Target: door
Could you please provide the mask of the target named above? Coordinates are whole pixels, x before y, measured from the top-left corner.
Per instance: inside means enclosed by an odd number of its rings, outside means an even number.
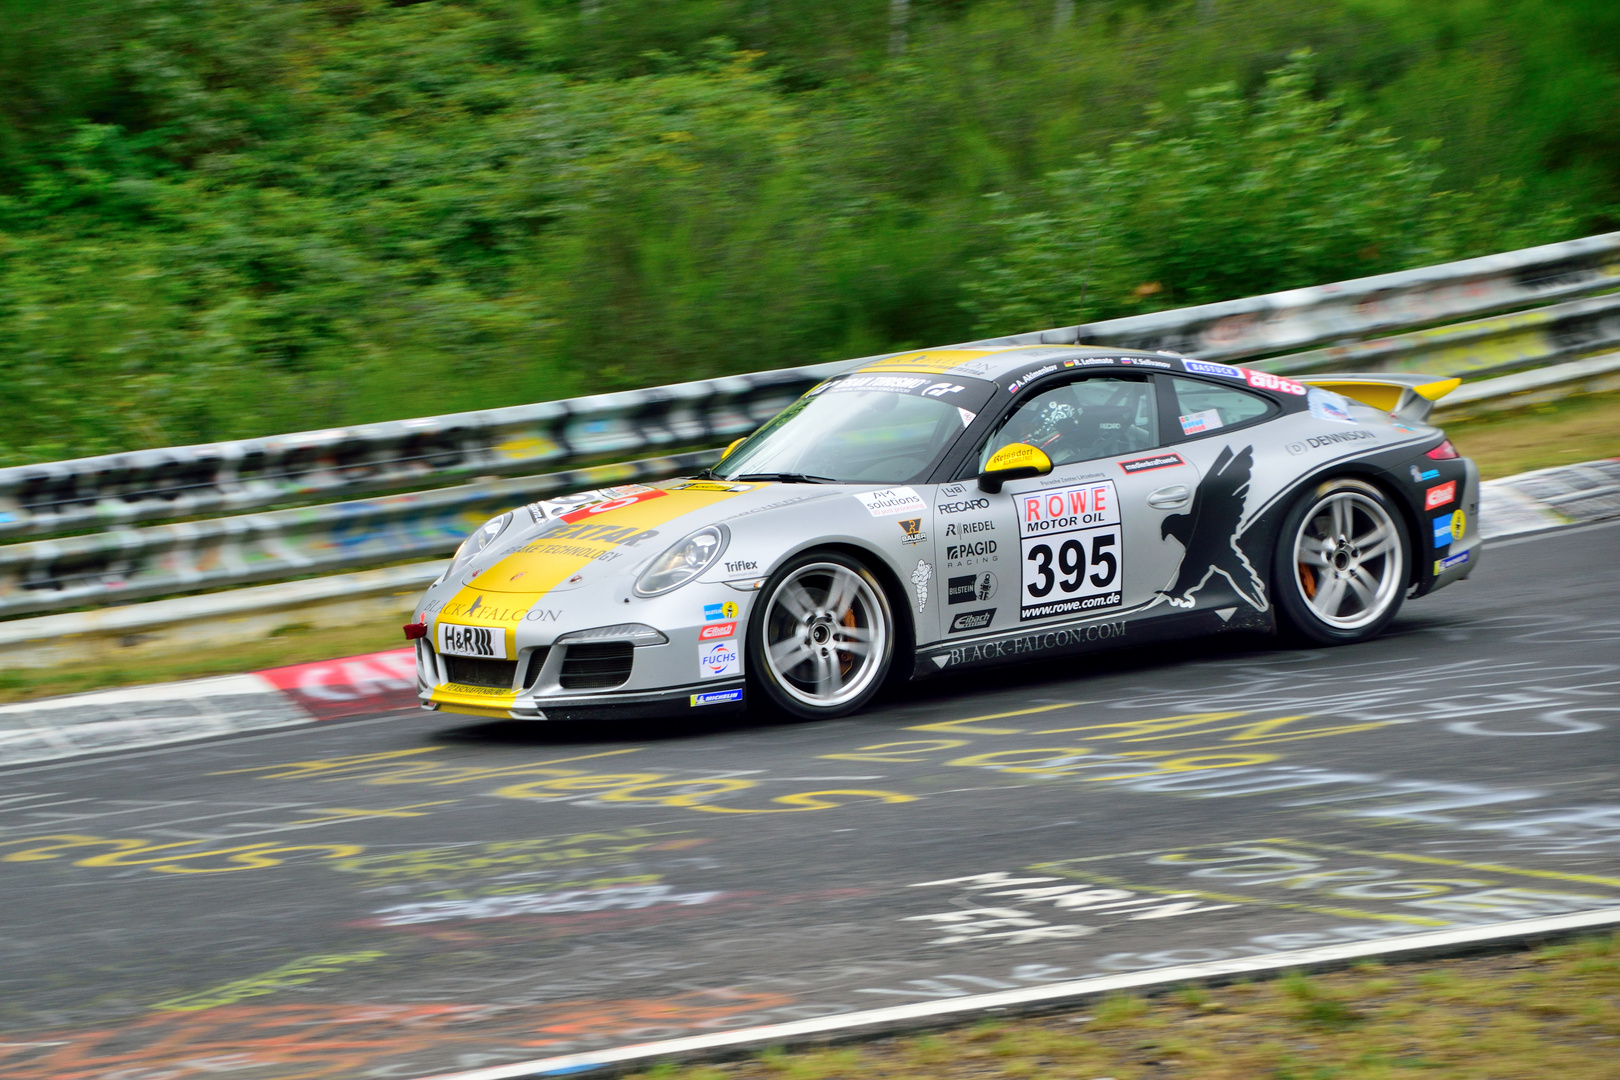
[[[1183,455],[1161,447],[1156,381],[1148,374],[1112,372],[1081,377],[1032,390],[981,448],[979,465],[1004,444],[1022,442],[1042,448],[1055,464],[1050,475],[1009,483],[1000,494],[986,494],[970,481],[944,487],[936,509],[946,590],[946,636],[973,631],[1007,629],[1139,609],[1155,601],[1174,577],[1184,549],[1176,539],[1173,518],[1191,505],[1198,485],[1198,469]]]

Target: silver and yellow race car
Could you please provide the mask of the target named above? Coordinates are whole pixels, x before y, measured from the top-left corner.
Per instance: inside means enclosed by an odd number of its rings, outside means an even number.
[[[1318,644],[1357,642],[1380,632],[1405,600],[1467,576],[1479,562],[1478,470],[1426,421],[1434,401],[1458,383],[1413,375],[1335,375],[1301,382],[1246,368],[1149,352],[1047,346],[939,349],[887,357],[823,381],[697,477],[595,491],[517,508],[479,527],[424,596],[410,625],[423,707],[488,717],[568,720],[769,707],[799,718],[836,717],[860,708],[885,684],[973,666],[1035,660],[1220,631],[1280,630]]]

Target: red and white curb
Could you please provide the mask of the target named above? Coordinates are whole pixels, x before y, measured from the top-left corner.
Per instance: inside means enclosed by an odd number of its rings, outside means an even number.
[[[1620,908],[1414,934],[1397,939],[1328,946],[1055,983],[1047,985],[895,1006],[718,1033],[650,1042],[424,1077],[419,1080],[507,1080],[644,1067],[664,1059],[720,1056],[798,1042],[873,1035],[899,1029],[938,1026],[990,1011],[1033,1012],[1121,991],[1161,989],[1191,982],[1225,982],[1244,976],[1341,966],[1360,959],[1403,957],[1462,952],[1472,948],[1620,925]]]
[[[0,766],[41,763],[89,754],[146,748],[225,735],[310,724],[350,716],[417,708],[413,652],[407,648],[319,663],[305,664],[251,673],[94,692],[0,706]]]

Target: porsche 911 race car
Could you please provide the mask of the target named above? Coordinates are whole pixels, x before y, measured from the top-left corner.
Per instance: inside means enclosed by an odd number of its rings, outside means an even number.
[[[583,719],[772,706],[798,718],[835,717],[860,708],[888,681],[1216,632],[1278,629],[1319,644],[1359,642],[1381,631],[1404,601],[1465,577],[1479,564],[1478,470],[1426,421],[1434,401],[1458,383],[1414,375],[1334,375],[1300,382],[1251,369],[1150,352],[1043,346],[945,348],[885,357],[822,382],[696,477],[593,491],[514,509],[477,529],[422,600],[410,626],[424,708],[500,718]]]

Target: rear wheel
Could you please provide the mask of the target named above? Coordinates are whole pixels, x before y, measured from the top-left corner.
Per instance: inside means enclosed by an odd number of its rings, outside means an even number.
[[[1274,578],[1278,604],[1288,627],[1305,639],[1322,645],[1361,642],[1379,633],[1397,613],[1406,593],[1409,544],[1402,516],[1385,495],[1373,485],[1348,477],[1325,481],[1300,497],[1285,518],[1277,549]]]
[[[749,625],[747,661],[750,680],[767,699],[784,712],[801,719],[833,718],[851,713],[866,704],[882,686],[891,663],[895,638],[893,618],[887,597],[874,575],[857,559],[837,552],[810,552],[789,562],[769,579]]]

